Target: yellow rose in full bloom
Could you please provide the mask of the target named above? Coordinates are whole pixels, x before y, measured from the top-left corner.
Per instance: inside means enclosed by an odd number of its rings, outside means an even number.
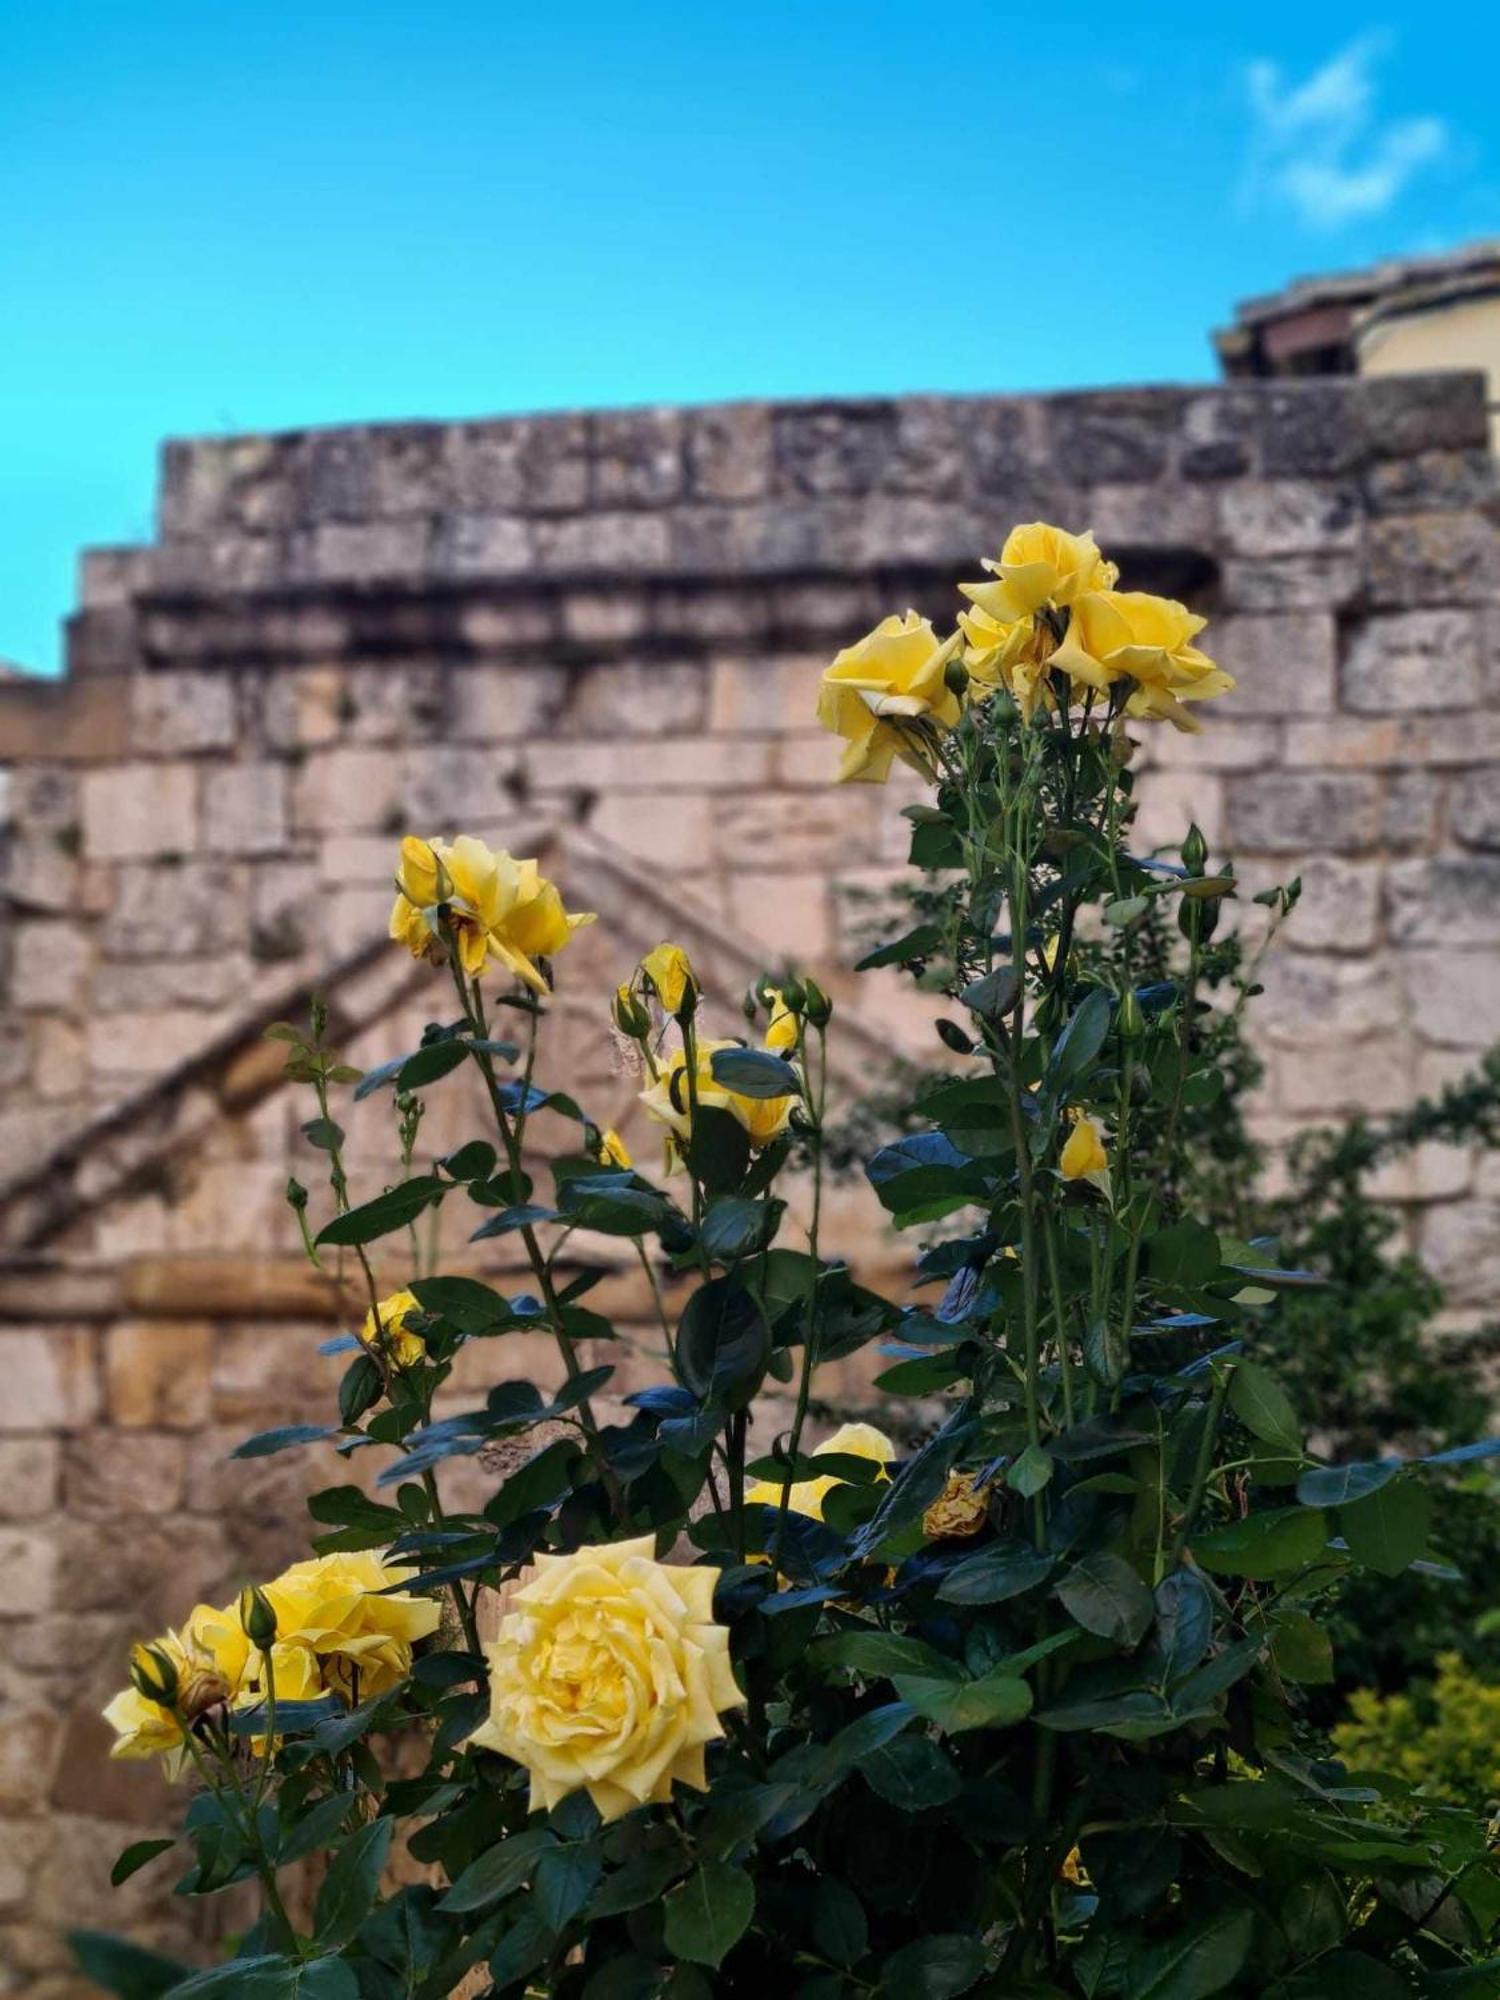
[[[183,1719],[190,1723],[218,1702],[231,1700],[239,1689],[250,1649],[236,1608],[219,1609],[199,1603],[179,1630],[167,1633],[153,1643],[152,1649],[165,1655],[177,1675],[178,1692],[175,1710],[148,1698],[132,1684],[115,1696],[102,1712],[117,1735],[110,1753],[115,1758],[135,1759],[164,1754],[170,1771],[181,1767],[184,1738]]]
[[[419,1333],[407,1326],[408,1317],[424,1313],[420,1303],[410,1290],[403,1289],[384,1298],[365,1316],[362,1337],[366,1347],[377,1348],[398,1368],[407,1368],[426,1360],[427,1349]]]
[[[404,838],[389,932],[415,956],[443,964],[448,958],[447,936],[437,909],[445,908],[463,972],[472,979],[479,976],[491,956],[538,993],[548,986],[535,960],[556,956],[579,927],[595,920],[591,914],[567,913],[556,885],[542,875],[535,859],[518,860],[503,850],[493,850],[472,835],[451,841]]]
[[[670,1802],[674,1780],[706,1791],[705,1746],[724,1734],[719,1714],[744,1703],[730,1664],[727,1631],[712,1620],[717,1569],[667,1566],[653,1560],[654,1540],[648,1537],[536,1558],[534,1578],[516,1592],[495,1643],[485,1649],[489,1668],[490,1716],[468,1741],[508,1757],[531,1773],[530,1810],[549,1810],[575,1791],[586,1789],[604,1821],[613,1821],[640,1804]]]
[[[942,729],[952,728],[960,718],[960,702],[946,684],[945,670],[962,641],[961,633],[939,642],[929,621],[910,610],[905,617],[888,616],[867,636],[839,653],[823,675],[816,712],[821,726],[848,740],[837,780],[884,782],[896,757],[929,776],[929,764],[901,724],[926,722]]]
[[[1089,1179],[1108,1171],[1108,1158],[1100,1126],[1084,1113],[1074,1110],[1069,1115],[1073,1122],[1073,1128],[1062,1150],[1059,1165],[1063,1177],[1068,1180]]]
[[[413,1643],[434,1633],[441,1620],[435,1600],[390,1589],[417,1575],[413,1570],[387,1564],[377,1551],[339,1552],[294,1564],[264,1590],[277,1616],[278,1643],[306,1648],[320,1660],[324,1685],[349,1697],[369,1698],[405,1678],[411,1668]]]
[[[664,941],[641,961],[640,972],[655,994],[665,1012],[675,1016],[682,1008],[684,1000],[690,991],[696,993],[697,983],[687,954],[679,947]]]
[[[882,1468],[881,1478],[889,1477],[885,1470],[898,1455],[894,1442],[876,1427],[866,1423],[856,1422],[843,1425],[812,1452],[812,1458],[835,1454],[853,1456],[873,1462]],[[787,1504],[789,1511],[821,1521],[826,1494],[842,1482],[835,1474],[793,1483]],[[746,1490],[745,1501],[780,1507],[783,1488],[776,1481],[755,1481]]]
[[[1108,590],[1083,596],[1072,608],[1067,632],[1052,661],[1075,681],[1102,688],[1125,677],[1136,683],[1125,704],[1127,713],[1138,718],[1170,720],[1179,730],[1196,731],[1200,726],[1183,704],[1212,698],[1235,687],[1234,679],[1191,643],[1207,622],[1176,601],[1143,593]]]
[[[1087,592],[1111,589],[1119,577],[1117,566],[1102,557],[1091,531],[1075,534],[1044,522],[1021,523],[1009,533],[998,560],[985,559],[982,566],[992,574],[994,582],[961,585],[959,589],[997,625],[1004,626],[1030,618],[1048,605],[1067,607]]]
[[[711,1064],[714,1053],[742,1046],[733,1040],[696,1040],[695,1084],[697,1104],[727,1111],[744,1127],[755,1149],[766,1147],[784,1131],[797,1100],[794,1095],[758,1098],[731,1091],[714,1079]],[[692,1110],[685,1053],[679,1048],[662,1064],[652,1085],[640,1094],[640,1101],[653,1120],[665,1126],[676,1142],[684,1142],[691,1136]]]

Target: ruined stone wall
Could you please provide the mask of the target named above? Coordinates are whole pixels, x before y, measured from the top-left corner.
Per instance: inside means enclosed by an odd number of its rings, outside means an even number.
[[[135,1632],[300,1550],[299,1464],[225,1465],[242,1434],[318,1406],[329,1369],[314,1353],[340,1306],[299,1264],[283,1184],[316,1173],[258,1031],[324,985],[355,1061],[409,1046],[434,998],[380,949],[396,835],[465,827],[554,854],[569,894],[605,919],[570,958],[554,1073],[578,1064],[595,1103],[623,1115],[632,1086],[610,1070],[601,1004],[643,943],[683,927],[728,996],[758,956],[792,955],[839,987],[867,893],[900,872],[903,791],[830,787],[835,748],[810,722],[816,674],[834,650],[907,602],[948,620],[954,585],[1018,518],[1091,525],[1137,583],[1192,598],[1240,686],[1194,739],[1153,736],[1139,841],[1175,839],[1190,809],[1252,887],[1299,871],[1307,888],[1258,1006],[1270,1075],[1257,1118],[1273,1139],[1331,1114],[1394,1106],[1463,1069],[1500,1031],[1500,538],[1480,378],[1459,376],[1057,396],[744,406],[230,438],[168,446],[157,544],[89,554],[63,684],[0,686],[6,823],[0,1013],[0,1563],[0,1991],[70,1994],[58,1925],[114,1919],[183,1942],[161,1914],[170,1861],[106,1902],[112,1852],[165,1813],[148,1775],[102,1764],[97,1709]],[[1500,1291],[1500,1175],[1463,1154],[1429,1148],[1402,1176],[1412,1236],[1472,1318]],[[908,1029],[895,988],[863,988],[857,1003],[870,1049]],[[854,1193],[842,1220],[870,1256],[879,1246]],[[390,1142],[375,1126],[357,1142],[376,1173]],[[623,1275],[616,1306],[627,1323],[643,1310]]]

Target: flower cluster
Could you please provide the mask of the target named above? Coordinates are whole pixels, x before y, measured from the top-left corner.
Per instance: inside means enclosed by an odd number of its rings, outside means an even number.
[[[1118,568],[1102,556],[1091,533],[1074,534],[1041,522],[1015,527],[997,558],[983,563],[993,579],[959,586],[969,604],[957,616],[958,631],[944,640],[914,611],[884,619],[868,636],[840,652],[823,676],[818,705],[819,722],[846,742],[839,780],[884,782],[897,757],[928,775],[935,741],[958,724],[965,701],[984,701],[1004,690],[1029,723],[1039,704],[1057,710],[1102,699],[1111,713],[1166,720],[1184,731],[1199,727],[1187,706],[1231,690],[1234,680],[1193,644],[1206,622],[1174,600],[1117,588]]]
[[[452,841],[403,839],[389,933],[417,958],[446,964],[453,955],[467,978],[477,978],[492,958],[538,994],[549,989],[542,963],[557,955],[580,927],[596,920],[591,913],[568,913],[556,885],[541,874],[536,859],[518,859],[467,834]]]
[[[133,1651],[132,1684],[115,1696],[103,1712],[116,1733],[112,1756],[135,1759],[163,1753],[174,1774],[183,1765],[189,1729],[212,1709],[251,1710],[268,1701],[308,1701],[330,1693],[352,1703],[391,1688],[409,1673],[414,1643],[433,1634],[441,1620],[437,1603],[396,1588],[416,1574],[369,1551],[332,1554],[294,1564],[274,1581],[222,1610],[199,1604],[181,1628]],[[262,1634],[247,1607],[258,1599],[272,1614]]]

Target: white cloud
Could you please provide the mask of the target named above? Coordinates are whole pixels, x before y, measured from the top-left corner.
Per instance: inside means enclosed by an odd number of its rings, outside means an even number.
[[[1263,59],[1249,64],[1244,77],[1252,121],[1252,136],[1241,188],[1241,206],[1254,207],[1268,200],[1288,205],[1308,227],[1331,229],[1388,211],[1419,171],[1448,152],[1452,138],[1444,121],[1436,116],[1382,117],[1378,110],[1376,70],[1392,46],[1388,34],[1371,33],[1355,38],[1303,81],[1288,80],[1274,62]]]

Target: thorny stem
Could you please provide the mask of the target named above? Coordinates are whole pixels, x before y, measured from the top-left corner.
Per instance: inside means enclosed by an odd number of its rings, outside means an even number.
[[[818,1285],[821,1274],[819,1247],[823,1179],[823,1131],[826,1108],[828,1068],[826,1031],[821,1027],[816,1029],[818,1044],[818,1077],[813,1112],[814,1130],[810,1140],[813,1164],[813,1205],[807,1234],[811,1267],[804,1316],[804,1338],[797,1397],[789,1443],[790,1462],[782,1487],[772,1552],[773,1567],[779,1559],[790,1507],[790,1498],[810,1402],[812,1375],[817,1362]],[[811,1084],[811,1067],[806,1054],[806,1024],[801,1027],[800,1047],[806,1080]]]
[[[1196,1523],[1213,1467],[1213,1453],[1235,1364],[1231,1358],[1214,1368],[1214,1382],[1197,1453],[1192,1483],[1184,1513],[1171,1549],[1170,1563],[1173,1568],[1180,1562]]]

